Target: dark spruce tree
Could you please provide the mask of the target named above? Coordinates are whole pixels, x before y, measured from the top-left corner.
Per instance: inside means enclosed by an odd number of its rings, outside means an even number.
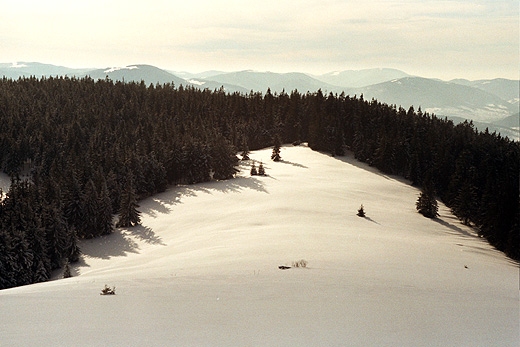
[[[125,184],[123,188],[121,199],[121,205],[119,211],[119,220],[116,225],[116,227],[131,227],[140,224],[140,212],[136,209],[140,206],[137,203],[137,197],[133,181],[132,173],[128,173]]]
[[[8,233],[6,229],[0,228],[0,289],[10,288],[16,285],[15,278],[16,280],[16,274],[15,272],[16,264],[14,264],[14,255],[12,250],[13,246],[12,247],[11,233]]]
[[[80,183],[75,173],[73,173],[69,178],[67,182],[64,191],[63,204],[63,208],[64,216],[68,225],[76,229],[79,233],[78,237],[81,236],[84,225],[84,219],[83,200]]]
[[[277,162],[281,160],[280,152],[281,148],[281,140],[279,135],[277,133],[274,138],[274,144],[272,153],[271,158],[273,161]]]
[[[258,175],[263,176],[265,176],[266,175],[264,167],[262,162],[260,162],[258,169]]]
[[[63,274],[63,278],[68,278],[72,277],[72,276],[69,263],[68,260],[67,260],[65,264]]]
[[[112,205],[106,182],[103,178],[101,185],[101,190],[98,195],[97,212],[96,210],[97,218],[96,223],[97,235],[107,235],[113,232],[113,224]]]
[[[76,230],[72,227],[69,232],[69,238],[68,238],[64,256],[71,263],[75,263],[79,261],[79,258],[81,254],[81,250],[77,244],[78,242],[78,238]]]
[[[242,160],[250,160],[249,154],[250,154],[246,136],[242,136],[241,148],[242,150],[241,154]]]
[[[363,204],[362,203],[360,207],[357,211],[357,216],[361,217],[365,217],[366,215]]]
[[[255,176],[259,174],[258,173],[255,163],[253,161],[250,172],[251,176]]]
[[[428,218],[436,218],[438,215],[438,204],[435,195],[436,195],[431,173],[429,171],[425,176],[423,183],[423,187],[418,199],[416,202],[416,208],[419,213]]]
[[[216,139],[214,143],[211,148],[211,164],[213,172],[213,178],[217,180],[224,180],[233,178],[239,170],[235,167],[238,163],[238,159],[234,148],[224,137],[220,135]]]
[[[438,204],[436,199],[432,192],[426,190],[421,192],[416,204],[417,211],[427,218],[436,218],[438,215]]]
[[[60,268],[62,259],[65,255],[65,249],[66,249],[69,236],[68,224],[66,223],[62,213],[56,205],[45,204],[42,209],[41,215],[40,215],[42,226],[45,231],[48,249],[47,250],[47,255],[50,261],[51,269],[55,269]]]
[[[83,196],[82,202],[84,219],[79,230],[80,230],[80,237],[89,239],[101,235],[101,230],[98,229],[98,221],[100,216],[98,214],[99,200],[95,185],[92,179],[90,179],[85,186],[85,190]]]

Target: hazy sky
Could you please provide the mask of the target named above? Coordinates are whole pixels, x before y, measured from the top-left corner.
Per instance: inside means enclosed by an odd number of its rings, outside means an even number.
[[[42,1],[0,0],[0,62],[35,61],[73,67],[107,67],[143,63],[171,70],[197,72],[212,69],[228,71],[251,69],[262,71],[323,73],[340,70],[386,67],[401,69],[408,73],[426,77],[475,79],[500,77],[519,79],[520,22],[518,0],[455,1],[421,0],[357,1],[309,0],[239,0],[197,0],[177,1],[155,0],[140,1],[124,0],[48,0]]]

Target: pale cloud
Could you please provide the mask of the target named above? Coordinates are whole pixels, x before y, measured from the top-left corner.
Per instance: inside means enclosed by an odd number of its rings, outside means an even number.
[[[411,73],[443,78],[465,77],[469,78],[518,77],[519,23],[518,3],[514,1],[325,1],[288,1],[284,0],[244,1],[168,1],[150,0],[145,2],[121,1],[0,1],[0,61],[36,60],[72,66],[109,66],[148,63],[171,69],[199,71],[206,69],[236,70],[250,68],[260,70],[283,71],[326,72],[334,70],[380,67],[396,67]]]

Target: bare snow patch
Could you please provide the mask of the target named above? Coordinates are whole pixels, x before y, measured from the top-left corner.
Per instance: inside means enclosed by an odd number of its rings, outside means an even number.
[[[18,64],[17,62],[13,62],[11,66],[9,67],[12,68],[18,68],[27,67],[27,65],[22,63],[23,64]]]
[[[192,84],[201,86],[205,84],[206,82],[193,79],[188,80],[187,82]]]
[[[125,67],[112,67],[104,71],[104,73],[110,73],[121,70],[127,70],[140,69],[136,66],[127,66]]]

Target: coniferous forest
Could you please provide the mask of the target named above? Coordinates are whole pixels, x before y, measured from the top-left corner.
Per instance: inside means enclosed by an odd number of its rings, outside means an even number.
[[[478,132],[469,121],[455,126],[452,121],[417,111],[346,95],[290,92],[277,94],[254,92],[243,94],[161,85],[59,77],[41,78],[0,79],[0,166],[12,179],[10,190],[4,193],[0,203],[0,289],[48,280],[53,270],[78,260],[81,252],[77,245],[78,240],[110,234],[116,224],[113,220],[116,214],[118,226],[128,227],[139,223],[138,200],[163,191],[170,185],[229,179],[236,175],[237,153],[304,140],[313,149],[341,156],[348,150],[359,160],[376,167],[386,174],[399,175],[438,197],[466,224],[471,225],[494,246],[516,260],[520,260],[519,185],[520,144],[494,133]]]

